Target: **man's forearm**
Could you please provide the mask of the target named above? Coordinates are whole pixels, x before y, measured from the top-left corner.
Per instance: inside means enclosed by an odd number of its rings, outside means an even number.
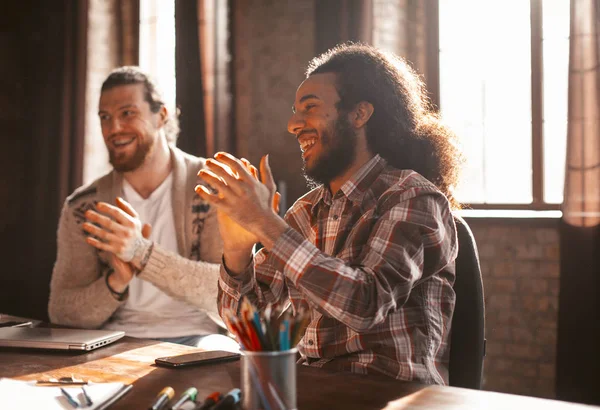
[[[239,275],[243,273],[246,269],[252,260],[252,248],[248,249],[224,249],[223,254],[224,263],[226,268],[227,272],[233,275]]]
[[[202,261],[192,260],[178,254],[164,249],[155,244],[145,267],[138,275],[140,279],[148,281],[168,295],[176,299],[185,301],[199,308],[212,312],[216,312],[217,285],[219,274],[220,264]]]

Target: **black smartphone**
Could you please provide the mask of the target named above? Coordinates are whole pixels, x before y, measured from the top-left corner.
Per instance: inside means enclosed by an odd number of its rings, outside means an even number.
[[[205,364],[218,362],[235,360],[239,359],[240,355],[239,353],[234,353],[226,351],[217,350],[215,351],[206,351],[180,355],[166,357],[156,358],[155,363],[160,366],[175,368]]]

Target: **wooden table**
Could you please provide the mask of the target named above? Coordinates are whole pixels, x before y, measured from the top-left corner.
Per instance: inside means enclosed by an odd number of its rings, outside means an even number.
[[[197,388],[202,399],[214,391],[226,392],[235,387],[240,387],[240,368],[239,361],[179,369],[170,369],[154,366],[154,358],[159,357],[187,353],[198,350],[184,346],[125,337],[118,342],[88,353],[73,353],[40,351],[21,349],[0,349],[0,377],[7,377],[23,380],[33,380],[71,376],[97,382],[115,381],[135,384],[131,391],[110,409],[145,409],[150,406],[158,392],[165,386],[174,387],[177,397],[187,388],[193,386]],[[543,408],[548,409],[590,409],[590,406],[504,394],[446,387],[422,385],[397,381],[386,377],[363,376],[345,373],[334,373],[305,366],[298,366],[297,383],[298,408],[302,410],[314,409],[499,409]]]

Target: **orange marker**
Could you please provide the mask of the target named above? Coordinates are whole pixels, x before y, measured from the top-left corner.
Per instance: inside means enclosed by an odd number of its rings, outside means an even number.
[[[175,393],[174,392],[173,388],[169,387],[165,387],[158,395],[155,402],[150,408],[150,410],[158,410],[162,409],[167,402],[173,398]]]

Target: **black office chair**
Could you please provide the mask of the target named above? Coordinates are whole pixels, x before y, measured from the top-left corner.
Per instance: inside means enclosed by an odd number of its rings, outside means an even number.
[[[485,354],[485,314],[483,287],[482,279],[477,248],[472,232],[466,222],[459,215],[454,215],[457,231],[459,249],[456,261],[456,277],[454,288],[456,295],[456,304],[452,324],[450,342],[449,382],[451,386],[475,389],[481,389],[483,368],[483,362]]]

